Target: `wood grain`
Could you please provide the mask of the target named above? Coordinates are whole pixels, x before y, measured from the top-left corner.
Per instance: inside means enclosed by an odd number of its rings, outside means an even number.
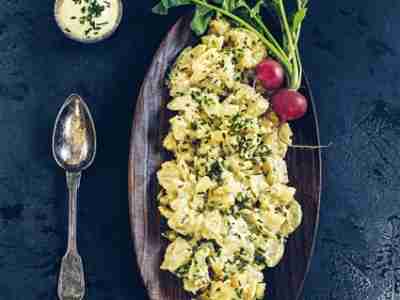
[[[159,189],[157,184],[156,173],[163,161],[170,157],[162,148],[162,140],[168,130],[168,119],[170,115],[166,108],[166,104],[169,98],[165,83],[166,74],[181,50],[195,41],[189,26],[190,16],[179,20],[170,31],[157,52],[144,81],[137,103],[132,132],[129,165],[129,197],[131,228],[139,269],[151,300],[181,300],[190,299],[190,295],[184,292],[178,280],[167,272],[160,271],[159,267],[165,250],[166,243],[161,237],[161,233],[165,228],[157,209],[156,198]],[[302,290],[304,280],[310,264],[319,217],[321,178],[321,154],[319,150],[308,150],[290,149],[287,159],[291,184],[296,187],[298,191],[296,197],[303,207],[304,217],[302,225],[289,239],[283,260],[278,267],[267,272],[266,280],[268,285],[268,292],[266,298],[270,300],[297,300]],[[292,123],[296,144],[319,145],[319,135],[318,126],[313,99],[308,81],[304,80],[302,91],[311,102],[311,108],[305,117],[298,121]]]

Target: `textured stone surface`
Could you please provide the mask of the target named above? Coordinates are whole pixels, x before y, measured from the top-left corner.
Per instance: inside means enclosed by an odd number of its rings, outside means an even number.
[[[400,25],[397,19],[400,3],[396,1],[341,1],[314,1],[311,20],[306,28],[304,39],[308,46],[304,48],[304,63],[310,74],[320,115],[322,141],[326,143],[332,141],[335,145],[325,153],[324,180],[320,227],[315,256],[305,289],[305,300],[326,300],[335,299],[348,300],[369,299],[373,300],[400,299],[400,193],[399,160],[398,155],[400,148],[400,105],[399,98],[400,62],[399,57],[400,43],[397,37]]]
[[[174,15],[164,18],[150,15],[148,1],[125,1],[125,15],[119,31],[109,40],[97,45],[81,45],[65,39],[56,27],[52,15],[53,1],[0,0],[0,175],[0,300],[53,300],[56,296],[56,277],[66,243],[66,192],[63,174],[52,160],[50,149],[51,129],[58,107],[73,90],[86,96],[97,124],[99,143],[99,151],[94,166],[85,173],[81,186],[79,206],[79,248],[85,263],[88,300],[146,299],[136,268],[129,234],[127,192],[127,166],[129,133],[135,98],[145,71],[162,37],[175,19]],[[373,300],[400,299],[400,223],[399,188],[400,112],[399,95],[400,77],[399,2],[394,0],[338,1],[312,1],[311,15],[305,26],[303,49],[304,63],[312,83],[320,117],[322,139],[324,143],[334,142],[334,146],[324,153],[325,165],[320,229],[315,256],[305,289],[304,300]]]

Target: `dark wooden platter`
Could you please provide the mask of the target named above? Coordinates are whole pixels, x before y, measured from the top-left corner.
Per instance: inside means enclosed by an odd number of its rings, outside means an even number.
[[[168,93],[164,83],[169,69],[182,49],[195,41],[190,29],[190,16],[181,19],[175,24],[166,37],[155,56],[151,66],[144,81],[136,107],[131,139],[129,166],[129,196],[131,228],[139,269],[151,300],[181,300],[190,299],[190,295],[184,292],[178,280],[170,274],[159,269],[166,245],[160,234],[164,228],[157,208],[156,197],[159,189],[156,177],[156,173],[162,162],[170,157],[162,148],[162,140],[167,133],[170,114],[166,109],[166,104],[169,100]],[[302,205],[304,216],[302,226],[288,239],[285,255],[279,266],[267,272],[266,277],[268,292],[266,298],[270,300],[295,300],[299,298],[309,266],[313,251],[319,216],[321,184],[321,154],[319,150],[307,150],[291,149],[288,154],[287,160],[291,184],[297,188],[296,198]],[[296,144],[319,145],[319,133],[315,107],[309,84],[306,78],[303,83],[302,92],[311,102],[309,111],[305,117],[291,124],[294,132]]]

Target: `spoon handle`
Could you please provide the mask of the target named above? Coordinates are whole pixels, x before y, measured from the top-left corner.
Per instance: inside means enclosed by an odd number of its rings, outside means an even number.
[[[66,253],[62,260],[58,284],[58,298],[61,300],[82,300],[84,296],[85,292],[85,283],[83,266],[81,258],[77,252],[70,251]]]
[[[77,252],[77,240],[76,236],[77,228],[77,195],[80,183],[81,177],[81,172],[67,172],[66,174],[68,190],[69,190],[69,214],[68,237],[68,251],[73,251]]]
[[[77,194],[81,177],[81,172],[73,173],[67,172],[67,184],[69,192],[69,216],[68,239],[68,250],[62,260],[58,284],[58,296],[60,300],[79,300],[83,299],[85,291],[85,284],[82,260],[77,251],[77,241],[76,237],[77,225]]]

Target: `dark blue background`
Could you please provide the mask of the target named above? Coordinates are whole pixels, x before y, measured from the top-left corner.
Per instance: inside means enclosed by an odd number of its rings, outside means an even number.
[[[66,246],[66,200],[64,175],[52,160],[50,149],[51,131],[58,108],[73,90],[86,96],[92,109],[98,130],[99,150],[94,166],[84,174],[79,203],[79,247],[85,262],[88,286],[87,300],[101,300],[147,299],[136,266],[129,232],[127,190],[127,166],[130,130],[136,97],[146,69],[162,37],[176,19],[177,14],[162,18],[150,14],[150,1],[125,1],[125,14],[120,29],[110,40],[96,45],[82,45],[65,39],[56,27],[53,17],[53,0],[0,0],[0,300],[55,300],[56,280],[60,260]],[[319,114],[323,143],[333,142],[334,146],[324,153],[324,176],[320,230],[311,271],[306,283],[304,299],[313,300],[400,299],[400,207],[399,203],[400,93],[400,20],[400,2],[396,0],[334,1],[315,1],[311,3],[310,15],[304,27],[303,49],[304,64],[312,83]]]

